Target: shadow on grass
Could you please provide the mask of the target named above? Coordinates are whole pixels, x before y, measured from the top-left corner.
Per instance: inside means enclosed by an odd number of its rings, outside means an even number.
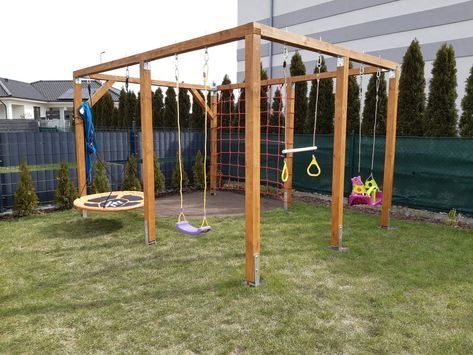
[[[56,223],[45,226],[42,230],[42,233],[46,236],[50,238],[82,239],[94,238],[115,232],[123,228],[123,222],[119,220],[113,219],[97,218],[99,219],[80,219],[65,223]]]

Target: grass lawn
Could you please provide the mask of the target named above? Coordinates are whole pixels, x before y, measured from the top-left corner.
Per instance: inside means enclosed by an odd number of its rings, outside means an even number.
[[[241,285],[244,274],[244,218],[211,218],[212,232],[199,238],[177,234],[174,229],[175,218],[158,219],[158,245],[146,248],[143,242],[143,224],[140,212],[102,215],[97,213],[84,222],[74,210],[0,222],[0,352],[101,352],[230,353],[441,353],[471,353],[473,346],[473,231],[394,220],[395,231],[378,230],[376,217],[347,211],[344,237],[349,251],[342,254],[329,250],[330,212],[328,208],[298,203],[290,214],[276,209],[262,215],[262,273],[265,285],[256,289]]]

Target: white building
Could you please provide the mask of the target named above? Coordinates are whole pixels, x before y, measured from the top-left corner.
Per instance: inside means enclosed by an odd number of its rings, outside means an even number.
[[[335,0],[238,0],[238,23],[258,22],[326,41],[367,53],[400,62],[408,46],[415,37],[419,40],[426,63],[425,74],[427,84],[431,77],[432,63],[439,47],[444,43],[451,43],[454,47],[457,61],[458,107],[461,99],[464,95],[465,82],[473,62],[473,1],[457,0]],[[261,49],[262,63],[272,77],[282,77],[283,49],[282,45],[263,42]],[[240,42],[237,54],[238,62],[238,81],[243,80],[244,62],[244,44]],[[315,54],[307,51],[300,51],[308,72],[313,72],[315,61]],[[329,69],[334,69],[336,62],[328,60]]]
[[[0,119],[26,119],[37,120],[40,126],[53,127],[62,130],[68,129],[72,120],[73,90],[73,80],[54,80],[38,81],[31,83],[27,83],[0,77]],[[109,91],[113,98],[114,102],[118,102],[119,94],[119,90],[112,88]],[[100,87],[101,83],[97,81],[91,81],[91,91],[92,93]],[[83,81],[83,99],[88,99],[88,94],[87,83]]]

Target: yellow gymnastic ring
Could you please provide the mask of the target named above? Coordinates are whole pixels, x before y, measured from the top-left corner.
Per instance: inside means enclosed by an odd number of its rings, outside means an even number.
[[[321,169],[315,157],[315,155],[312,155],[312,159],[308,166],[306,170],[308,175],[312,177],[318,177],[321,173]],[[317,172],[315,173],[313,173],[309,170],[311,170],[312,166],[314,166],[317,168]]]
[[[287,182],[288,181],[289,173],[286,161],[286,159],[284,159],[284,164],[281,175],[281,178],[283,182]]]

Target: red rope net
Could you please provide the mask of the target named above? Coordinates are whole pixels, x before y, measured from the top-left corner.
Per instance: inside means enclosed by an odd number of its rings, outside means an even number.
[[[217,133],[217,188],[221,189],[243,191],[245,179],[245,94],[243,89],[236,93],[236,95],[233,89],[221,91],[218,96],[217,113],[218,120]],[[285,143],[285,105],[287,105],[287,99],[285,95],[285,86],[279,85],[275,87],[267,86],[261,87],[260,142],[261,194],[282,199],[284,191],[284,184],[281,179],[281,174],[283,166],[283,159],[282,152]]]

